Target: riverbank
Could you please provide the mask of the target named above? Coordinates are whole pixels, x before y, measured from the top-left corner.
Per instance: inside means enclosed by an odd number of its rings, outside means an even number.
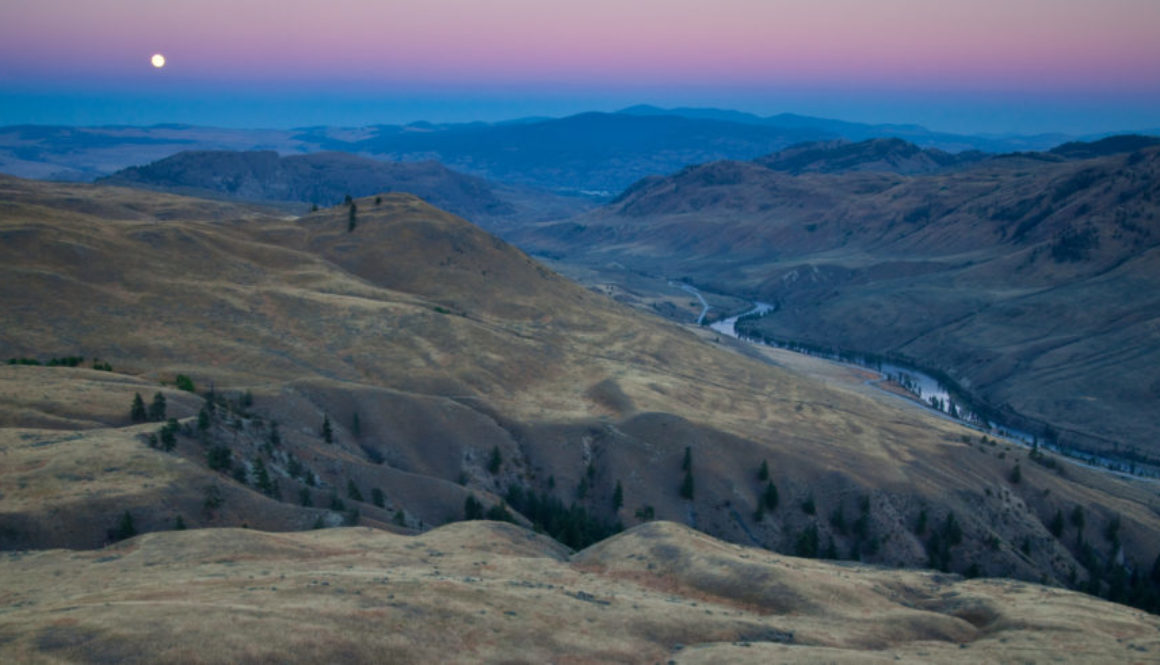
[[[879,390],[910,401],[975,430],[1034,451],[1047,450],[1055,453],[1075,464],[1112,473],[1123,477],[1160,479],[1160,469],[1155,465],[1128,459],[1117,459],[1098,453],[1060,444],[1051,437],[1037,435],[1001,421],[998,410],[983,406],[964,396],[964,392],[956,385],[948,385],[947,377],[939,378],[932,372],[873,354],[827,349],[806,344],[749,334],[737,328],[741,322],[766,316],[777,310],[771,303],[755,302],[748,311],[714,322],[708,326],[716,332],[746,343],[762,345],[820,358],[877,372],[880,378],[867,380],[867,384]],[[706,301],[693,286],[682,284],[682,289]],[[879,384],[891,381],[898,391]],[[1055,430],[1045,423],[1042,429],[1049,433]]]

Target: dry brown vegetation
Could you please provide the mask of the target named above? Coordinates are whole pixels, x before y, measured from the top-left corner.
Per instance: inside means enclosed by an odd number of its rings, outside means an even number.
[[[793,553],[812,530],[834,556],[900,567],[926,566],[930,534],[954,512],[964,534],[942,565],[949,570],[1066,584],[1105,574],[1108,562],[1145,576],[1160,549],[1155,487],[1069,466],[1062,473],[1029,463],[1018,449],[980,443],[976,434],[866,385],[858,372],[772,350],[761,363],[701,330],[684,329],[580,288],[474,226],[403,194],[360,200],[353,232],[345,206],[291,220],[236,206],[139,192],[2,179],[4,202],[0,222],[1,357],[45,357],[74,354],[109,362],[115,370],[0,365],[0,548],[101,547],[127,511],[139,532],[171,529],[179,516],[198,533],[154,535],[120,544],[127,557],[154,542],[167,553],[85,592],[93,617],[117,623],[97,599],[129,589],[170,558],[172,575],[202,575],[197,542],[258,551],[267,544],[347,550],[341,534],[268,535],[215,529],[234,525],[286,532],[351,522],[418,533],[462,517],[468,496],[494,507],[514,484],[550,495],[602,519],[638,524],[645,510],[723,539]],[[432,575],[402,607],[362,606],[357,594],[297,596],[277,622],[239,600],[246,587],[206,581],[212,612],[195,612],[176,600],[165,611],[141,601],[152,593],[178,594],[181,584],[125,593],[125,622],[41,634],[33,614],[70,595],[64,581],[7,601],[11,653],[30,655],[34,649],[116,660],[148,634],[159,659],[196,662],[280,660],[267,649],[307,659],[368,659],[388,646],[408,661],[473,648],[465,660],[500,658],[513,643],[542,644],[523,658],[648,659],[669,654],[676,642],[744,642],[768,598],[752,596],[735,579],[697,582],[681,577],[682,564],[642,588],[668,585],[736,612],[725,624],[703,623],[704,608],[688,605],[676,620],[653,612],[666,603],[656,595],[636,622],[610,622],[605,631],[569,610],[608,611],[587,597],[563,596],[535,611],[545,624],[492,615],[491,592],[476,594]],[[131,424],[130,399],[164,393],[181,430],[171,453],[145,445],[160,423]],[[562,573],[562,549],[532,557],[547,578],[609,567],[610,580],[638,580],[641,570],[588,552]],[[13,554],[0,573],[8,580],[32,579],[19,562],[53,571],[113,554],[94,552]],[[1081,564],[1075,527],[1056,537],[1045,526],[1055,512],[1079,505],[1087,516],[1083,538],[1095,548],[1096,563]],[[811,636],[809,644],[834,648],[898,648],[921,639],[884,637],[869,627],[861,638]],[[248,579],[300,570],[345,572],[304,552]],[[757,519],[764,484],[755,474],[765,459],[782,501]],[[701,536],[682,535],[675,546],[741,551]],[[418,559],[375,561],[373,547],[359,548],[374,568],[418,566]],[[686,449],[696,489],[691,501],[679,495]],[[178,373],[193,378],[199,395],[172,389]],[[466,526],[433,532],[440,538],[479,537]],[[954,642],[981,639],[967,631],[933,634]],[[225,473],[209,468],[217,449],[231,462]],[[383,616],[407,622],[405,630],[381,630]],[[488,610],[477,632],[459,619]],[[422,543],[363,532],[374,543]],[[1045,597],[1077,598],[1059,591],[1021,586]],[[204,638],[225,626],[242,627],[217,641]],[[1021,458],[1024,480],[1010,483],[1011,466]],[[614,512],[612,494],[622,483],[624,505]],[[829,519],[839,509],[850,518],[846,529]],[[1100,536],[1114,520],[1121,526],[1114,540]],[[302,628],[322,615],[334,628]],[[261,487],[258,462],[277,486]],[[188,638],[165,622],[190,622]],[[264,629],[295,637],[261,640]],[[703,652],[690,648],[670,656],[681,660]],[[903,573],[898,579],[933,580],[923,573]],[[322,422],[331,423],[332,443],[323,441]],[[810,635],[807,623],[785,628]],[[915,528],[924,513],[931,527]]]
[[[556,663],[877,662],[940,663],[976,662],[1153,663],[1160,648],[1160,619],[1072,592],[1001,580],[964,581],[954,576],[815,562],[727,544],[672,523],[648,523],[570,557],[558,544],[512,525],[474,521],[447,526],[413,537],[360,528],[279,535],[227,528],[146,535],[103,550],[8,553],[0,562],[0,656],[8,663],[285,663],[552,662]]]

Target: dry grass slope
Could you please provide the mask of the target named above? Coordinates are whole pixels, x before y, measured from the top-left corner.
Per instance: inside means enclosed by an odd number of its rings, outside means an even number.
[[[452,524],[418,536],[400,536],[367,529],[340,529],[294,534],[268,534],[235,529],[149,534],[97,552],[50,551],[7,554],[0,562],[0,656],[8,663],[284,663],[555,662],[559,663],[864,662],[955,663],[962,662],[1153,663],[1160,648],[1160,619],[1084,596],[1030,584],[812,562],[723,543],[670,522],[646,524],[572,557],[549,539],[501,522]]]

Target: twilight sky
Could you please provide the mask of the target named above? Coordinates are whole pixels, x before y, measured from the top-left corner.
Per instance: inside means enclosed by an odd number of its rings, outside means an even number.
[[[482,120],[615,109],[638,103],[734,108],[764,115],[791,112],[870,122],[914,122],[936,129],[967,132],[1085,132],[1160,128],[1160,0],[583,0],[0,0],[0,123],[143,124],[166,122],[255,127]],[[152,52],[164,52],[170,64],[157,71],[148,62]]]

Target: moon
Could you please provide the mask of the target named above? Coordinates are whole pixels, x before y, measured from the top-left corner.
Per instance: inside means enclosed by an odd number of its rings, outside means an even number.
[[[151,56],[151,63],[153,67],[159,69],[165,66],[166,62],[166,58],[161,53],[157,53]]]

